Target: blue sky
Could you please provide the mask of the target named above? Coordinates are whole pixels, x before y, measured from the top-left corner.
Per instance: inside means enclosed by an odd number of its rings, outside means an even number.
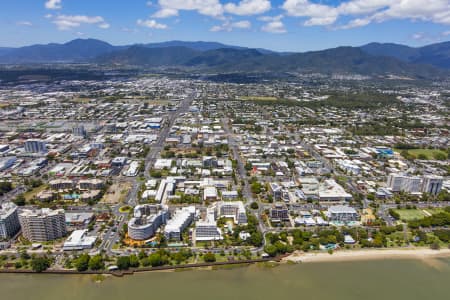
[[[265,48],[284,51],[299,51],[316,50],[344,45],[359,46],[373,41],[380,42],[392,42],[418,46],[450,39],[450,0],[237,0],[27,0],[1,0],[0,5],[0,46],[21,46],[39,43],[64,42],[77,38],[97,38],[116,45],[156,42],[171,40],[193,40],[214,41],[243,46]]]

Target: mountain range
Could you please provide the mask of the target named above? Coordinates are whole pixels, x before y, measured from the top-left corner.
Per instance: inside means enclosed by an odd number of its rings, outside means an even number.
[[[341,47],[323,50],[300,53],[284,53],[276,52],[265,49],[254,49],[223,44],[215,42],[196,42],[174,41],[146,44],[140,44],[124,46],[114,46],[103,41],[92,39],[78,39],[62,44],[35,45],[17,48],[0,47],[0,64],[56,63],[91,63],[121,66],[137,66],[147,68],[178,68],[182,70],[196,70],[204,72],[274,72],[327,73],[356,74],[377,76],[384,75],[393,75],[417,78],[427,78],[448,77],[450,73],[450,42],[439,43],[417,48],[396,44],[371,43],[360,47]]]

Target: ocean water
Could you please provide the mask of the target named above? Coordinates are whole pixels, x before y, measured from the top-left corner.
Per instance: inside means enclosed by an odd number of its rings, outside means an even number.
[[[238,268],[218,270],[193,270],[177,272],[149,272],[121,278],[109,277],[97,284],[90,275],[70,275],[64,276],[40,274],[26,275],[0,274],[0,299],[16,300],[41,299],[85,300],[144,299],[194,299],[198,300],[273,299],[351,300],[394,299],[398,300],[433,299],[450,299],[450,259],[428,259],[423,261],[419,260],[386,260],[345,262],[303,263],[292,265],[281,265],[273,268],[255,265]]]

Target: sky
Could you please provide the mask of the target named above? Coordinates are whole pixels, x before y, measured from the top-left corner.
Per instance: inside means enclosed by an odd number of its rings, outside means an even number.
[[[115,45],[158,42],[172,40],[195,41],[214,41],[228,44],[281,51],[302,51],[317,50],[341,46],[358,46],[373,42],[390,42],[418,46],[450,40],[450,0],[154,0],[150,1],[142,0],[0,0],[0,46],[16,47],[34,44],[61,43],[78,38],[93,38],[100,39]]]

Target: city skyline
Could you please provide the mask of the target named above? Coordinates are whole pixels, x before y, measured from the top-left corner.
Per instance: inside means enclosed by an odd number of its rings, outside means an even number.
[[[3,37],[0,46],[16,47],[40,43],[46,44],[52,42],[62,43],[77,38],[94,38],[103,40],[115,45],[158,42],[171,40],[204,41],[215,41],[228,44],[281,51],[300,51],[318,50],[340,46],[358,46],[371,42],[390,42],[415,46],[419,46],[448,40],[450,33],[450,2],[446,0],[429,1],[425,6],[423,1],[356,0],[338,1],[279,0],[272,1],[264,0],[229,0],[185,1],[171,0],[147,1],[141,0],[130,3],[119,1],[113,3],[102,0],[97,1],[41,0],[30,3],[20,0],[6,3],[0,13]],[[24,4],[29,9],[23,10]]]

